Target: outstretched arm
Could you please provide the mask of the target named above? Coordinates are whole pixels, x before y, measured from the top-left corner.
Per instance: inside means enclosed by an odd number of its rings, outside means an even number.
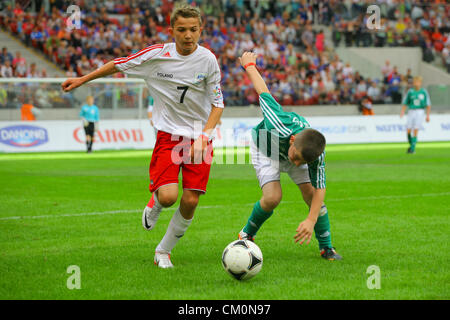
[[[295,242],[299,242],[299,240],[302,245],[306,240],[306,244],[309,244],[314,231],[314,227],[316,223],[319,216],[319,213],[324,202],[326,190],[325,188],[318,189],[314,188],[312,199],[311,201],[309,214],[306,219],[302,222],[300,224],[296,231],[296,235],[294,236]]]
[[[248,75],[253,84],[255,89],[259,95],[262,93],[270,93],[265,82],[261,76],[259,72],[256,67],[256,62],[257,54],[250,52],[245,52],[239,59],[242,66],[245,68]]]
[[[104,65],[96,70],[84,76],[79,77],[75,78],[70,78],[63,82],[61,86],[63,91],[68,92],[84,84],[85,83],[98,78],[105,77],[109,75],[113,74],[119,71],[115,66],[114,61],[110,61]]]

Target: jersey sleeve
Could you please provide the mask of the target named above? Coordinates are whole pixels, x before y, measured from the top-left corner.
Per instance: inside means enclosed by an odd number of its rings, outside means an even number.
[[[431,101],[430,96],[427,90],[425,88],[424,90],[426,97],[426,106],[430,106],[431,108]]]
[[[114,63],[116,68],[123,73],[133,75],[137,77],[144,78],[146,77],[148,73],[146,69],[146,63],[159,54],[164,48],[164,44],[159,44],[150,46],[134,54],[124,57],[114,59]]]
[[[289,127],[292,120],[291,116],[286,112],[284,112],[280,104],[275,100],[271,94],[267,93],[262,93],[259,97],[259,101],[263,114],[264,118],[265,126],[268,131],[275,130],[278,132],[281,137],[287,137],[291,135],[293,131]]]
[[[221,75],[219,66],[217,60],[214,58],[210,68],[210,71],[207,78],[206,84],[206,88],[211,104],[215,106],[215,107],[224,108],[223,96],[220,83],[221,81]]]
[[[326,187],[325,165],[325,152],[323,152],[319,157],[319,158],[311,163],[308,163],[308,169],[310,177],[311,183],[315,189],[325,189]]]

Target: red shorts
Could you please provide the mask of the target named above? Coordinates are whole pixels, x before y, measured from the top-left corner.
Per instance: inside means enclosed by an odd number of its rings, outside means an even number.
[[[190,159],[189,150],[194,140],[178,136],[173,136],[166,132],[158,131],[156,143],[153,152],[149,169],[150,183],[149,190],[153,193],[162,186],[170,184],[178,184],[178,180],[180,168],[182,172],[182,184],[184,189],[198,190],[204,193],[208,182],[213,153],[212,147],[212,143],[208,141],[205,160],[198,164],[190,163]]]

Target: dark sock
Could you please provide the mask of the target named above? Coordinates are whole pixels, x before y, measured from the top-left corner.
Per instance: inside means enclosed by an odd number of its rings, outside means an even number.
[[[417,137],[412,137],[411,140],[411,150],[414,151],[415,151],[415,149],[417,142]]]
[[[266,212],[262,209],[260,205],[260,201],[259,201],[255,203],[251,216],[250,216],[246,225],[243,230],[245,232],[250,235],[255,236],[257,232],[265,221],[273,214],[273,210],[272,212]]]
[[[328,213],[327,209],[325,205],[323,205],[319,214],[316,224],[314,228],[316,239],[318,240],[319,244],[319,249],[322,249],[326,247],[330,248],[332,247],[331,238],[330,222],[329,221]]]

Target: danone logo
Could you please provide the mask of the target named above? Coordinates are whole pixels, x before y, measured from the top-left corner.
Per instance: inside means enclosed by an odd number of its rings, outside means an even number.
[[[28,125],[19,125],[6,127],[0,129],[0,142],[4,144],[16,147],[23,148],[33,147],[39,145],[43,144],[48,142],[48,134],[46,129],[40,127]]]

